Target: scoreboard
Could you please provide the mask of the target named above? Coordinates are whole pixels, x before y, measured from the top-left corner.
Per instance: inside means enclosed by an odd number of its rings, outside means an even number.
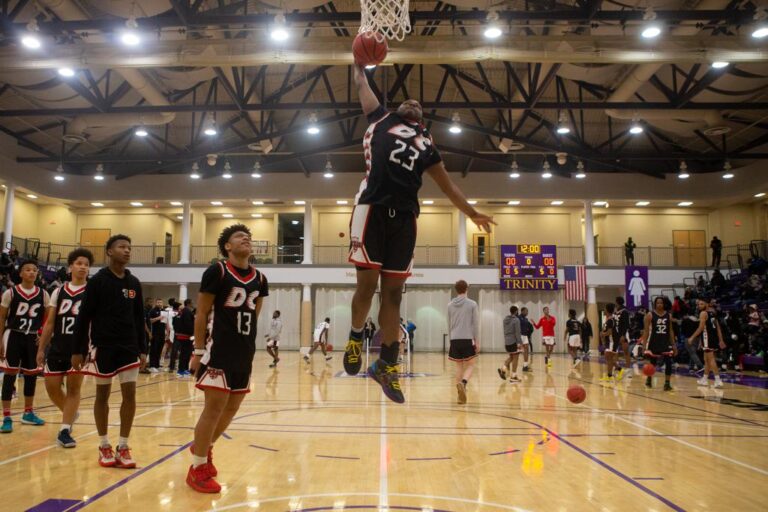
[[[556,245],[521,244],[519,245],[503,245],[499,248],[501,252],[500,263],[500,286],[502,290],[558,290],[556,255]]]

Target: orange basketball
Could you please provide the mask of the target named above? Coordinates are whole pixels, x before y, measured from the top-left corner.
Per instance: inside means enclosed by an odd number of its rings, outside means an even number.
[[[646,363],[643,367],[642,371],[645,376],[650,377],[654,375],[656,371],[655,366],[651,363]]]
[[[333,345],[331,344],[326,344],[326,351],[328,352],[333,351]]]
[[[586,391],[582,386],[578,385],[573,385],[568,388],[567,395],[568,400],[573,403],[578,404],[584,401],[586,397]]]
[[[381,33],[368,32],[357,34],[353,42],[352,48],[355,61],[359,66],[377,65],[385,60],[388,50],[388,46],[386,38]]]

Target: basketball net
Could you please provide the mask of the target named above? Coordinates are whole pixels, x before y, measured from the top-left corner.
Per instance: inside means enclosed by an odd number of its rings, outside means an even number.
[[[409,14],[409,0],[360,0],[361,8],[361,25],[358,33],[372,32],[381,34],[388,39],[395,39],[401,42],[411,29]]]

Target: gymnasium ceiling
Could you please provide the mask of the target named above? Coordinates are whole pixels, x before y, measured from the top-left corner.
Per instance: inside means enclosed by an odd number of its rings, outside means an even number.
[[[363,165],[360,147],[365,125],[350,78],[351,41],[359,26],[358,0],[239,1],[235,0],[3,0],[0,28],[0,131],[17,141],[15,162],[73,175],[93,175],[98,167],[118,180],[150,174],[189,174],[196,163],[203,178],[219,179],[227,166],[233,174],[270,173],[324,173],[329,162],[335,173],[360,173]],[[557,176],[573,177],[580,161],[588,173],[639,174],[660,178],[677,173],[682,160],[691,173],[722,173],[727,161],[734,171],[768,158],[768,39],[751,38],[756,8],[752,2],[715,0],[648,2],[541,0],[476,2],[457,0],[449,2],[410,1],[413,30],[402,42],[392,42],[387,63],[370,72],[375,91],[392,107],[408,96],[423,101],[426,120],[451,172],[509,172],[514,159],[522,172],[541,173],[545,160]],[[290,39],[278,44],[269,38],[276,15],[285,13]],[[650,42],[640,37],[651,5],[662,35]],[[119,41],[128,20],[135,21],[142,44],[128,48]],[[489,10],[498,13],[502,36],[492,41],[483,36]],[[32,51],[19,43],[34,19],[43,47]],[[321,133],[311,136],[305,130],[315,116]],[[218,135],[203,134],[213,116]],[[501,139],[513,142],[518,150],[500,150]],[[460,135],[447,131],[455,119],[462,128]],[[59,67],[72,67],[75,76],[60,76]],[[555,132],[561,122],[572,130],[566,136]],[[716,70],[710,63],[722,59],[731,64]],[[634,123],[644,127],[641,135],[628,133]],[[138,126],[147,129],[147,137],[135,136]]]

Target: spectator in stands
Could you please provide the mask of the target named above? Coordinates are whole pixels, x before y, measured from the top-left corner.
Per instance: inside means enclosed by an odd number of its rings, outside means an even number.
[[[673,318],[679,321],[688,314],[688,309],[687,305],[680,296],[675,296],[674,301],[672,305],[672,314]]]
[[[717,236],[713,236],[713,238],[710,244],[710,247],[712,251],[712,267],[719,268],[721,260],[722,246],[722,241],[719,240]]]
[[[634,249],[637,247],[630,236],[627,241],[624,245],[626,264],[629,266],[634,266],[635,262],[634,257]]]
[[[714,289],[716,295],[723,286],[724,286],[726,281],[724,276],[717,267],[714,271],[712,276],[710,280],[710,283]]]

